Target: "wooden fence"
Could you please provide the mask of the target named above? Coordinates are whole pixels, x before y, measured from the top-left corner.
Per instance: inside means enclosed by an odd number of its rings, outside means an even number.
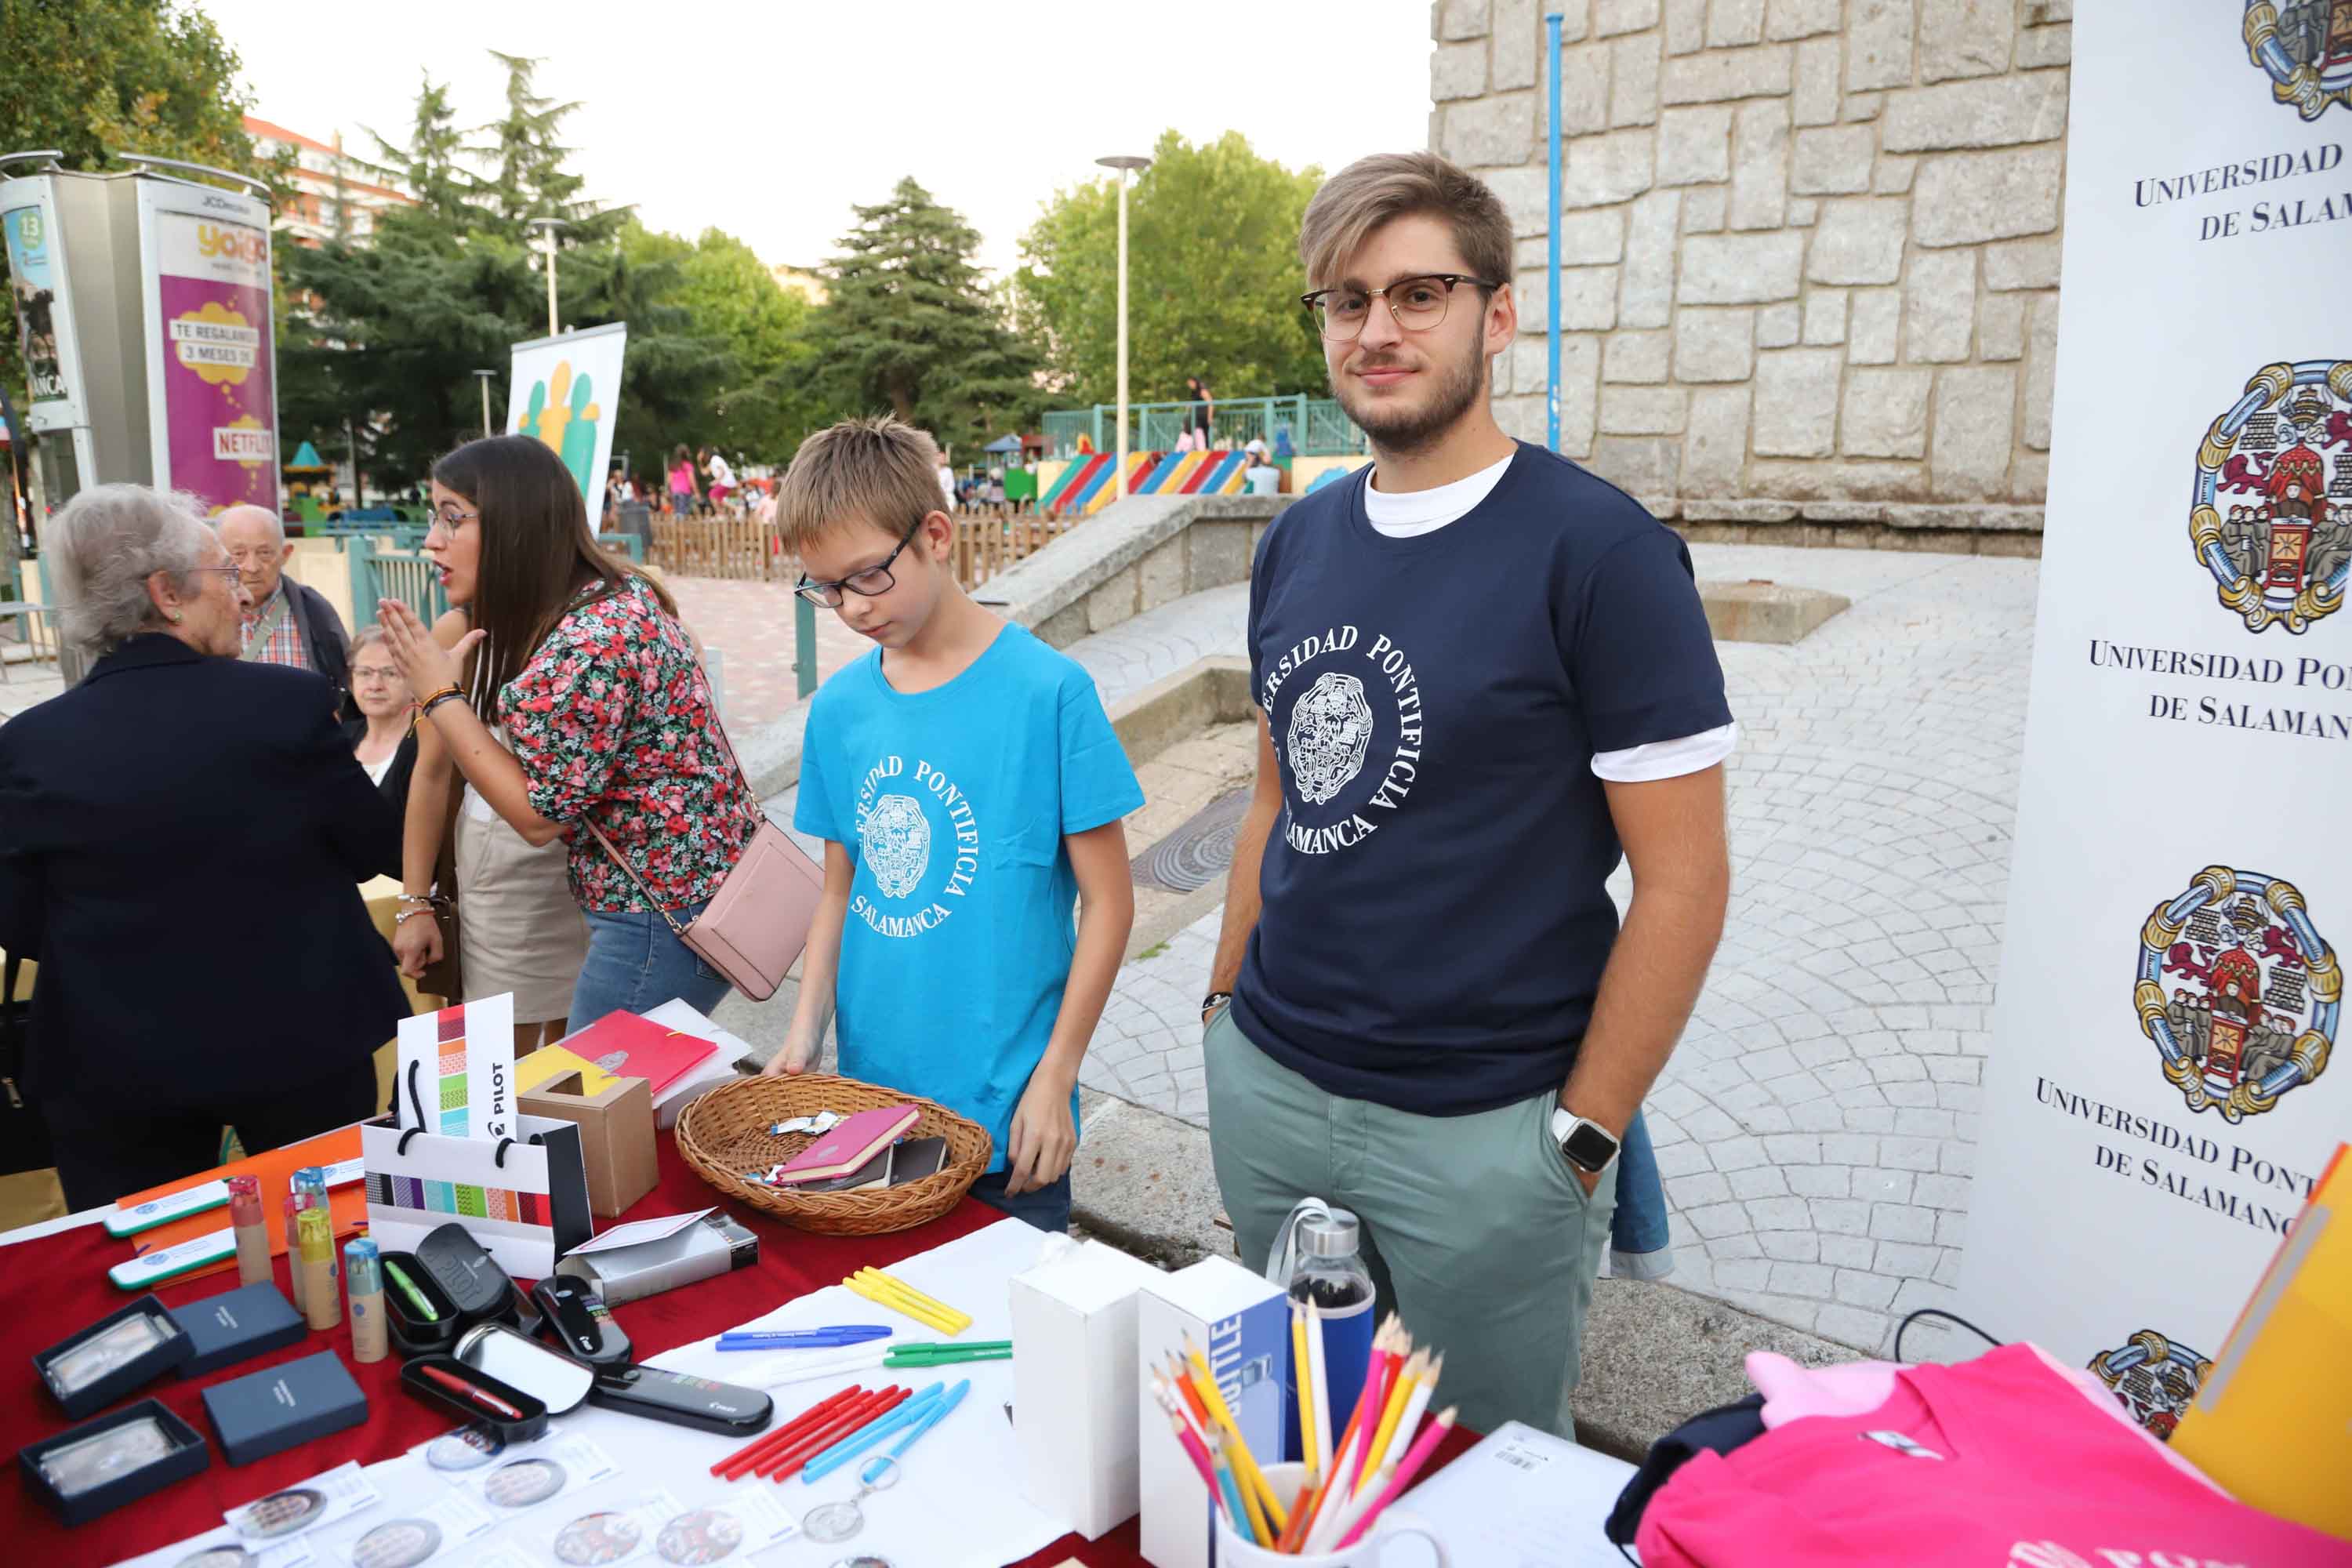
[[[1050,518],[1033,511],[1016,515],[1003,508],[992,508],[979,514],[959,513],[952,564],[959,582],[970,590],[1041,549],[1081,523],[1083,519]]]
[[[753,519],[723,516],[678,520],[656,516],[651,521],[652,545],[648,560],[665,572],[691,576],[760,580],[779,578],[790,582],[797,574],[797,562],[783,552],[779,529]]]

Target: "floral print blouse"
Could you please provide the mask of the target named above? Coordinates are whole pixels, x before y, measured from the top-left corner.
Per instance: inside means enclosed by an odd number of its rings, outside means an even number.
[[[675,910],[708,900],[734,865],[751,833],[741,777],[715,732],[715,718],[692,644],[642,578],[632,575],[623,589],[593,603],[576,603],[499,696],[499,707],[509,746],[525,771],[532,809],[566,828],[570,891],[584,910],[605,912]],[[585,827],[590,821],[611,840],[653,894],[653,903]]]

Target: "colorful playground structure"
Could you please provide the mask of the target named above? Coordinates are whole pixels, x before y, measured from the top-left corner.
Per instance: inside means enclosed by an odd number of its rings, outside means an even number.
[[[1130,454],[1127,491],[1130,495],[1239,494],[1244,490],[1244,474],[1249,459],[1245,452],[1154,452]],[[1040,502],[1040,510],[1052,517],[1089,517],[1118,498],[1120,489],[1113,481],[1114,458],[1095,452],[1074,459],[1053,481]]]

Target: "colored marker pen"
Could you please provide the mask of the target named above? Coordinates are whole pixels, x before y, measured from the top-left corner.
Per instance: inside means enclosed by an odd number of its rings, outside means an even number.
[[[305,1284],[299,1252],[299,1216],[305,1210],[299,1192],[289,1192],[283,1201],[284,1236],[288,1258],[291,1303],[298,1311],[306,1311]]]
[[[387,1329],[383,1315],[379,1248],[370,1238],[359,1237],[348,1243],[343,1249],[345,1277],[355,1362],[365,1363],[382,1361],[387,1353]]]
[[[310,1327],[315,1330],[332,1329],[341,1321],[341,1310],[333,1269],[333,1248],[331,1215],[323,1208],[306,1208],[298,1215],[299,1263],[297,1272],[302,1277],[306,1315]]]
[[[238,1175],[226,1178],[240,1281],[244,1286],[272,1279],[271,1254],[257,1178],[251,1175]]]
[[[383,1267],[392,1282],[400,1291],[420,1323],[436,1322],[439,1315],[431,1302],[396,1262],[383,1260]]]

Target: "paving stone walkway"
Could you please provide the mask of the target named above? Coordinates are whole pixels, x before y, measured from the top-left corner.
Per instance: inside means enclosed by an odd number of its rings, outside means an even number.
[[[1882,1351],[1896,1320],[1914,1307],[1948,1304],[1964,1227],[1981,1068],[1997,968],[2038,569],[2032,561],[1704,545],[1692,551],[1702,579],[1766,578],[1845,594],[1854,605],[1797,647],[1719,644],[1743,742],[1729,770],[1735,886],[1725,939],[1695,1019],[1648,1106],[1674,1217],[1678,1284],[1865,1350]],[[1218,933],[1220,910],[1124,970],[1081,1076],[1089,1087],[1206,1125],[1197,1005]],[[1100,670],[1148,654],[1082,644],[1072,650]],[[1153,648],[1168,643],[1171,626],[1146,635]],[[1234,640],[1202,651],[1241,652]]]

